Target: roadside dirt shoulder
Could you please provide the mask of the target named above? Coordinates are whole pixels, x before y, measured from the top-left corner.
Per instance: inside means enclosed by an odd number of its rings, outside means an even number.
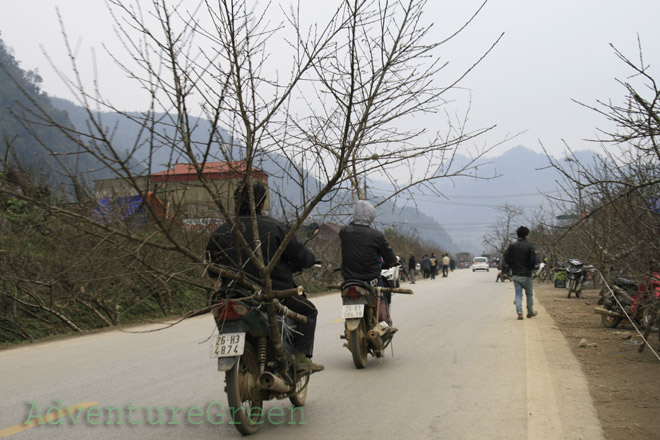
[[[583,298],[566,298],[567,290],[553,287],[549,282],[534,285],[535,295],[565,337],[587,378],[591,395],[606,438],[636,440],[660,439],[660,361],[648,348],[642,353],[638,352],[640,338],[630,324],[622,323],[616,330],[602,327],[600,316],[593,312],[599,298],[599,290],[591,289],[583,291]],[[650,337],[652,347],[659,353],[658,333],[652,333]]]

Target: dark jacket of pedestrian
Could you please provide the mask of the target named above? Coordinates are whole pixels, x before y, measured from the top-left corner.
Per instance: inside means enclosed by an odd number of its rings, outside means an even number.
[[[424,256],[420,261],[420,265],[421,269],[425,272],[430,272],[431,268],[431,266],[430,259],[427,257],[429,256]]]
[[[414,255],[410,254],[408,262],[408,269],[411,270],[415,270],[416,268],[416,261]]]
[[[524,238],[519,238],[516,242],[510,244],[504,255],[504,259],[506,263],[511,269],[512,275],[519,276],[531,277],[536,263],[536,256],[534,246]]]

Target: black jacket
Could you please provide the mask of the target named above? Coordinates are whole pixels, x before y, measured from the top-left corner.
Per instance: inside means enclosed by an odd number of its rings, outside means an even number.
[[[341,242],[342,260],[341,272],[344,279],[355,279],[365,281],[370,281],[380,277],[381,269],[395,265],[397,263],[395,254],[382,233],[368,226],[351,223],[341,229],[339,234]],[[382,257],[383,263],[380,262]]]
[[[536,256],[534,246],[525,239],[517,239],[519,240],[511,244],[510,244],[504,255],[504,260],[511,269],[512,275],[531,277],[536,263]]]
[[[224,223],[213,233],[206,248],[208,259],[214,263],[231,267],[238,270],[245,264],[244,271],[259,284],[259,272],[251,260],[246,263],[248,256],[245,252],[239,252],[235,240],[234,232],[230,228],[228,223]],[[313,266],[315,261],[315,255],[301,243],[294,236],[287,246],[281,258],[275,266],[270,275],[274,290],[283,290],[292,288],[296,286],[293,280],[293,273]],[[262,215],[257,220],[259,233],[265,264],[269,262],[288,232],[288,228],[283,224],[268,216]],[[250,216],[241,216],[237,225],[241,230],[247,242],[255,249]]]

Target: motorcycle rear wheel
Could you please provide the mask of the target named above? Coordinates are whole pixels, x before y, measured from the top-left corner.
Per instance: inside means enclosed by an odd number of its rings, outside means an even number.
[[[301,375],[296,383],[296,393],[289,397],[290,402],[296,407],[301,407],[305,405],[309,384],[310,374],[305,374]]]
[[[643,335],[645,342],[644,340],[637,351],[641,353],[644,349],[647,341],[652,330],[655,331],[659,331],[660,323],[660,310],[656,309],[657,308],[652,306],[646,308],[642,317],[642,322],[646,327]],[[660,331],[658,337],[658,341],[660,341]]]
[[[368,343],[366,335],[366,330],[365,319],[363,318],[356,329],[348,332],[348,338],[354,363],[357,369],[361,369],[366,367],[368,354]]]
[[[660,322],[658,322],[659,312],[654,306],[648,306],[644,308],[642,315],[642,324],[643,328],[648,329],[650,328],[650,331],[657,332],[659,331]]]
[[[569,279],[568,286],[568,296],[566,297],[570,298],[571,297],[571,293],[575,292],[576,286],[576,280],[573,279]],[[577,292],[576,295],[577,297]]]
[[[258,366],[256,353],[250,342],[246,341],[243,354],[232,368],[226,372],[225,378],[226,382],[226,392],[232,420],[239,432],[244,435],[249,435],[254,433],[258,430],[263,414],[263,402],[258,385],[259,370]]]
[[[615,328],[621,323],[622,319],[621,317],[614,317],[605,315],[601,315],[602,323],[603,326],[607,328]]]

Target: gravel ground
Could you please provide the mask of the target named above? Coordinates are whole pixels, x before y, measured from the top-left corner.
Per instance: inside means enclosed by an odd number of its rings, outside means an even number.
[[[567,299],[567,289],[556,288],[548,282],[535,285],[535,296],[554,320],[556,325],[562,332],[588,379],[590,392],[604,432],[607,439],[647,440],[660,438],[660,360],[647,346],[643,353],[638,352],[640,337],[630,323],[623,323],[614,329],[603,328],[600,315],[593,312],[600,297],[598,289],[588,289],[583,292],[583,297]],[[657,333],[650,333],[651,346],[660,356],[660,345]]]

